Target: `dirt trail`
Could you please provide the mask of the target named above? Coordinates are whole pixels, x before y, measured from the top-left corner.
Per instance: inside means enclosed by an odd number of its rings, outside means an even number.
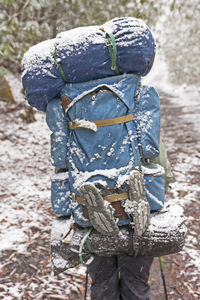
[[[200,249],[199,201],[200,199],[199,185],[200,181],[199,169],[200,165],[200,146],[199,135],[195,128],[200,127],[200,107],[191,105],[187,107],[180,106],[180,103],[175,104],[170,101],[171,96],[160,93],[161,98],[162,116],[162,130],[164,139],[168,152],[168,156],[171,163],[174,176],[173,182],[167,196],[173,198],[184,206],[187,219],[188,232],[184,249],[181,253],[171,255],[163,257],[168,294],[169,300],[185,300],[200,299],[199,265]],[[160,274],[159,260],[155,258],[151,273],[150,279],[152,300],[165,299],[163,291],[163,286]],[[194,120],[196,124],[194,128]]]
[[[57,299],[74,300],[83,300],[85,277],[83,268],[71,270],[56,277],[51,277],[49,250],[49,242],[52,216],[49,199],[50,193],[49,174],[50,164],[48,156],[49,150],[49,131],[40,132],[36,123],[40,121],[40,129],[44,121],[44,116],[39,114],[36,122],[30,125],[23,124],[22,117],[23,105],[16,110],[14,106],[1,103],[1,122],[0,141],[15,152],[0,155],[0,167],[5,173],[5,181],[1,180],[2,192],[0,198],[3,212],[8,211],[1,220],[3,230],[19,230],[24,231],[25,236],[16,244],[16,248],[8,247],[3,251],[0,260],[0,299],[10,300],[14,299],[27,300],[36,299],[53,300]],[[194,117],[196,122],[200,122],[200,108],[192,105],[186,108],[178,104],[173,104],[170,100],[172,96],[160,92],[162,109],[162,125],[163,139],[166,144],[175,179],[171,184],[172,188],[166,197],[173,197],[175,201],[182,202],[185,207],[185,213],[188,218],[188,235],[184,249],[181,253],[163,257],[169,300],[187,300],[200,299],[200,287],[198,279],[199,269],[199,246],[200,242],[199,213],[199,205],[200,191],[199,187],[200,145],[197,132],[194,127]],[[151,300],[165,300],[158,259],[155,258],[150,277],[151,291]],[[30,184],[31,188],[27,195],[27,188]],[[21,185],[19,191],[17,185]]]

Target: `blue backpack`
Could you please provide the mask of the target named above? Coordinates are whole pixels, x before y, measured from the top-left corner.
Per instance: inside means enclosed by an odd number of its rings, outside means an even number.
[[[56,168],[56,172],[52,179],[52,192],[51,199],[54,212],[59,215],[67,215],[74,214],[76,222],[81,225],[86,225],[87,221],[81,217],[82,205],[75,200],[79,193],[79,187],[86,182],[92,182],[104,189],[119,189],[123,190],[131,171],[136,168],[142,171],[145,180],[146,196],[150,205],[151,212],[163,208],[165,190],[164,175],[164,168],[149,164],[149,160],[159,156],[160,128],[160,99],[154,88],[140,85],[140,76],[132,74],[125,74],[81,83],[67,83],[61,92],[61,97],[55,98],[48,103],[46,115],[47,124],[52,132],[51,137],[51,151],[52,163]]]

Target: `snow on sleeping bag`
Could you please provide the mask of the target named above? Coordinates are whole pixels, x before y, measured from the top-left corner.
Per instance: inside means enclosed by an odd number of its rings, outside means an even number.
[[[25,54],[22,61],[22,81],[29,104],[41,111],[46,111],[47,103],[60,93],[65,84],[65,82],[58,68],[59,63],[68,82],[74,83],[83,82],[115,75],[116,73],[112,66],[112,61],[109,52],[108,40],[107,38],[109,34],[113,34],[116,47],[116,63],[120,73],[132,73],[142,76],[146,75],[150,70],[153,63],[155,52],[155,43],[152,35],[146,24],[140,19],[127,17],[123,18],[118,18],[111,20],[100,26],[80,27],[58,34],[55,39],[51,39],[40,43],[30,48]]]

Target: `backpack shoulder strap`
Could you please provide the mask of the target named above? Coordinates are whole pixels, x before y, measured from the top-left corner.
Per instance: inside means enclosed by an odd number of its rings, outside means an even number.
[[[70,98],[63,94],[61,96],[61,104],[64,110],[65,111],[66,111],[69,105],[72,101]]]

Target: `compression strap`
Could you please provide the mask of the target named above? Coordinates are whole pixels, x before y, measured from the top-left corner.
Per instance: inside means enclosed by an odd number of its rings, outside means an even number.
[[[113,34],[114,33],[110,33],[106,32],[104,28],[100,28],[101,31],[105,32],[106,44],[106,45],[108,49],[111,60],[111,69],[114,70],[116,75],[119,75],[120,73],[117,64],[117,49],[115,41],[115,38]]]
[[[129,196],[127,192],[123,192],[125,193],[115,194],[109,195],[102,197],[104,201],[111,202],[109,203],[120,201],[125,200],[129,198]],[[83,205],[85,205],[85,203],[83,199],[79,196],[74,194],[72,194],[72,200],[74,200]]]
[[[67,83],[69,83],[66,77],[63,69],[61,65],[60,58],[58,56],[57,50],[57,46],[55,43],[54,53],[53,51],[52,56],[59,72],[63,80]]]
[[[132,121],[134,118],[133,114],[130,114],[119,117],[113,118],[101,120],[92,121],[80,120],[76,120],[68,123],[69,129],[73,130],[74,129],[88,129],[93,130],[95,131],[91,125],[93,125],[97,127],[101,127],[114,125],[128,122]]]

